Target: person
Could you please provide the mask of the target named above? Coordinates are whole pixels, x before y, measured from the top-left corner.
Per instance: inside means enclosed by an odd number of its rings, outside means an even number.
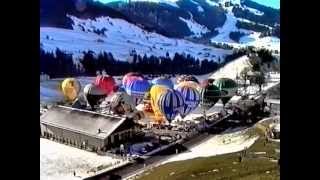
[[[99,127],[98,131],[99,135],[101,133],[101,129]]]
[[[73,175],[76,176],[76,172],[74,170]]]

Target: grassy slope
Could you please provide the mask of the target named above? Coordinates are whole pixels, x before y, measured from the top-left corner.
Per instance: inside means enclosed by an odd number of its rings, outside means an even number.
[[[280,171],[276,161],[270,161],[273,159],[275,160],[279,158],[279,154],[275,153],[274,149],[279,148],[279,144],[269,143],[264,146],[265,140],[262,128],[254,128],[251,133],[258,134],[262,137],[258,139],[254,145],[249,148],[246,156],[240,164],[239,162],[240,152],[207,158],[198,158],[189,160],[170,163],[145,172],[139,179],[142,180],[153,180],[157,179],[162,180],[182,180],[191,179],[204,180],[221,179],[260,180],[267,180],[280,179]],[[256,155],[252,152],[266,152],[266,154],[260,155]]]

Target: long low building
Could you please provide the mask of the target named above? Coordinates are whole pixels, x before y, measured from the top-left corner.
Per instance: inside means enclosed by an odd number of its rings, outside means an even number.
[[[124,116],[119,116],[107,115],[89,111],[60,106],[54,106],[40,117],[40,127],[41,135],[44,137],[62,142],[74,146],[83,148],[88,150],[95,151],[99,150],[104,151],[112,147],[117,146],[130,140],[139,129],[135,124],[132,117]]]

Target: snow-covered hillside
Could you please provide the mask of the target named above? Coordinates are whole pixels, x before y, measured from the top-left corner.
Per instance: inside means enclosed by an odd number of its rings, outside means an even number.
[[[172,58],[175,53],[181,53],[189,54],[201,60],[204,59],[210,59],[217,60],[220,56],[222,59],[224,55],[233,53],[231,52],[233,51],[214,48],[199,44],[196,44],[185,40],[175,39],[171,39],[155,33],[150,33],[122,19],[115,19],[108,17],[101,17],[94,20],[85,20],[70,16],[74,23],[73,30],[49,27],[40,27],[40,39],[43,49],[47,51],[53,51],[58,48],[72,54],[76,57],[81,57],[83,51],[91,50],[97,53],[104,51],[111,52],[116,59],[126,61],[130,55],[130,54],[134,49],[138,54],[145,55],[143,54],[158,56],[165,56],[168,51]],[[105,28],[105,35],[99,35],[92,32],[96,30]],[[193,30],[198,32],[198,27],[193,25]]]
[[[210,32],[210,30],[206,27],[197,23],[196,20],[195,22],[191,13],[189,13],[190,15],[190,19],[185,19],[181,17],[179,17],[180,19],[186,23],[190,30],[194,35],[191,36],[193,37],[200,37],[204,34]],[[202,6],[197,6],[200,7]]]
[[[217,71],[213,73],[213,74],[209,77],[214,79],[223,78],[228,78],[235,79],[245,67],[252,67],[252,65],[250,64],[248,56],[245,55],[229,63],[222,68],[221,68]]]
[[[228,7],[224,9],[228,10],[227,11],[227,15],[226,13],[227,18],[224,24],[221,28],[217,28],[216,30],[218,30],[219,34],[211,39],[211,42],[216,43],[224,43],[236,48],[239,48],[248,46],[252,46],[260,48],[265,48],[271,50],[276,50],[280,52],[280,39],[276,37],[270,36],[260,38],[261,33],[249,30],[236,28],[236,25],[237,21],[241,21],[249,23],[255,23],[251,21],[246,19],[240,18],[235,17],[232,11],[232,7]],[[235,32],[237,31],[241,32],[245,34],[244,36],[240,38],[239,43],[235,42],[234,40],[230,39],[229,35],[231,32]],[[272,28],[268,26],[261,24],[258,23],[258,25],[264,26],[270,29]],[[250,11],[253,11],[252,7]]]

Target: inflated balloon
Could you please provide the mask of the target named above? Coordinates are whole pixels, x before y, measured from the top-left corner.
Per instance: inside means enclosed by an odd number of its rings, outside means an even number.
[[[152,82],[153,85],[162,85],[167,87],[171,89],[173,89],[174,85],[172,81],[171,80],[171,79],[163,77],[159,77],[152,80]]]
[[[131,97],[125,92],[115,92],[110,99],[110,106],[112,111],[117,114],[123,114],[127,113],[132,112],[135,110],[135,105],[133,101],[132,97]]]
[[[117,88],[116,83],[113,77],[112,76],[104,75],[98,75],[95,80],[95,83],[94,84],[100,88],[106,95],[108,95],[116,91]]]
[[[200,102],[200,95],[198,91],[194,88],[186,86],[181,86],[175,89],[181,93],[184,99],[184,106],[183,110],[181,114],[182,119],[183,118],[192,111],[197,108]]]
[[[201,88],[200,91],[200,95],[201,99],[200,102],[201,107],[205,109],[206,110],[210,109],[213,106],[217,103],[220,98],[221,94],[221,92],[218,87],[212,84],[207,84],[207,85]]]
[[[136,80],[144,80],[144,78],[137,76],[131,76],[127,77],[124,85],[123,86],[124,88],[128,88],[126,87],[132,82]]]
[[[168,89],[168,90],[159,96],[158,103],[157,101],[160,110],[165,117],[167,121],[171,122],[177,115],[182,113],[184,108],[184,100],[182,94],[176,90]]]
[[[214,86],[215,85],[219,88],[221,92],[224,92],[221,95],[221,99],[224,106],[235,94],[236,96],[238,86],[236,82],[234,80],[227,78],[220,78],[213,82]]]
[[[105,92],[100,89],[101,88],[96,85],[92,84],[87,84],[84,88],[84,94],[89,104],[94,111],[95,107],[95,106],[99,105],[100,101],[104,99],[107,95]]]
[[[164,86],[158,85],[153,85],[150,90],[150,101],[151,107],[154,113],[154,119],[157,123],[161,123],[165,120],[163,115],[160,110],[157,102],[158,102],[159,97],[166,92],[167,92],[168,88]]]
[[[130,72],[128,73],[123,77],[122,82],[123,87],[125,88],[128,83],[127,81],[130,80],[127,78],[132,77],[140,77],[140,79],[144,79],[143,75],[139,73],[135,72]]]
[[[199,84],[199,83],[198,79],[194,76],[190,75],[182,75],[178,77],[177,80],[177,84],[178,84],[185,81],[192,81],[198,84]]]
[[[146,80],[142,80],[138,79],[132,81],[127,85],[126,90],[127,94],[134,98],[134,101],[136,105],[140,103],[143,99],[144,96],[147,91],[149,91],[150,87],[151,87],[150,83]]]
[[[77,79],[73,78],[68,78],[64,80],[61,85],[61,90],[67,101],[74,101],[77,97],[81,89],[81,85],[79,81]]]
[[[203,80],[200,84],[200,87],[205,87],[210,84],[214,84],[212,83],[216,80],[212,79],[207,79]]]
[[[199,84],[196,83],[192,81],[184,81],[180,83],[176,86],[176,89],[180,87],[186,87],[184,86],[189,87],[190,87],[198,90],[200,88]]]

